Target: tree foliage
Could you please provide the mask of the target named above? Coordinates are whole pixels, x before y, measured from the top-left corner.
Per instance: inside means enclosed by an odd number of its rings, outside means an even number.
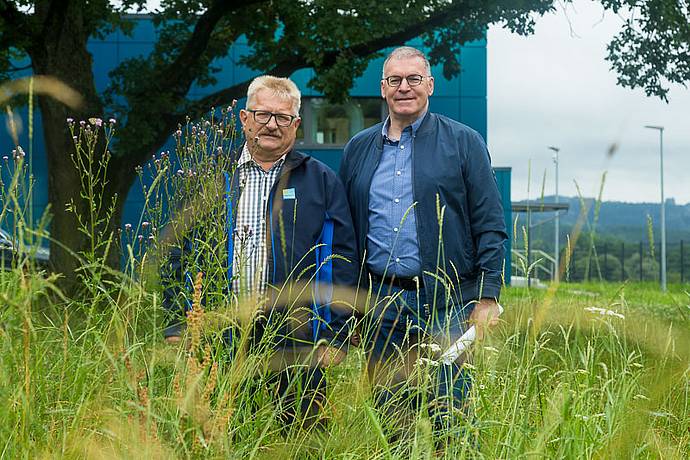
[[[666,102],[670,84],[686,84],[690,79],[690,3],[685,0],[602,0],[603,6],[622,16],[625,20],[622,30],[614,37],[607,47],[608,53],[607,57],[618,76],[618,84],[629,88],[643,88],[647,96],[658,96]]]

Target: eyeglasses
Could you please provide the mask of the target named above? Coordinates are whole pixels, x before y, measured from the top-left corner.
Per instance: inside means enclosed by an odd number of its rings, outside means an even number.
[[[397,76],[391,76],[381,79],[386,81],[388,85],[392,87],[396,87],[400,86],[404,78],[406,80],[409,86],[416,86],[420,85],[425,78],[430,78],[421,75],[413,74],[414,75],[409,75],[405,77]]]
[[[276,124],[281,127],[287,127],[291,125],[293,121],[297,116],[287,114],[277,113],[273,113],[268,111],[256,110],[247,109],[247,111],[252,113],[254,119],[257,123],[264,124],[268,124],[273,116],[274,118],[275,116]]]

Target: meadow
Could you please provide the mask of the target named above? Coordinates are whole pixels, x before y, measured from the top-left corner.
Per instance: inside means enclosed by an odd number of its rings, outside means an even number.
[[[230,138],[227,119],[196,123],[177,133],[179,169],[167,155],[158,156],[149,168],[155,181],[146,190],[147,207],[139,222],[124,227],[120,239],[94,232],[105,213],[93,206],[82,222],[93,244],[81,255],[80,293],[68,294],[59,287],[58,276],[36,266],[27,255],[0,270],[0,298],[5,306],[0,315],[0,458],[286,458],[325,459],[452,458],[687,458],[690,454],[690,295],[688,286],[673,285],[663,294],[655,284],[623,283],[551,284],[547,290],[505,287],[501,302],[506,310],[498,327],[474,348],[470,368],[474,377],[467,413],[442,433],[434,432],[424,401],[404,426],[374,405],[362,349],[352,348],[343,364],[327,369],[328,400],[323,409],[324,420],[318,425],[284,427],[278,419],[280,398],[276,398],[268,369],[271,347],[243,347],[229,360],[218,335],[230,323],[246,328],[252,313],[241,306],[223,309],[206,308],[200,299],[214,293],[213,266],[196,280],[185,340],[179,344],[164,343],[161,333],[163,318],[158,256],[163,258],[166,212],[193,196],[208,196],[213,203],[213,174],[222,158],[207,152],[222,152]],[[108,157],[93,161],[99,135],[111,136],[112,126],[71,124],[75,134],[75,167],[86,168],[84,200],[96,203]],[[409,379],[409,386],[424,395],[433,383],[434,362],[420,360]],[[3,210],[21,218],[22,179],[4,183]],[[119,239],[127,261],[123,272],[106,268],[102,249]],[[32,226],[15,218],[14,233],[25,239],[47,238],[44,220]],[[12,178],[26,172],[19,156]]]
[[[3,302],[0,361],[0,442],[3,458],[437,458],[521,458],[686,458],[690,451],[689,294],[676,286],[662,296],[654,286],[624,285],[569,285],[537,292],[521,288],[506,288],[502,302],[506,309],[501,326],[474,350],[474,383],[470,400],[473,416],[455,425],[445,435],[445,447],[439,451],[425,410],[418,411],[406,435],[390,442],[388,435],[398,427],[374,409],[361,350],[354,349],[343,364],[328,370],[329,400],[323,411],[328,420],[323,427],[282,429],[263,365],[267,352],[248,353],[229,362],[220,358],[219,349],[205,346],[203,336],[187,347],[163,343],[159,328],[158,293],[141,283],[130,282],[114,297],[105,290],[95,303],[64,299],[56,302],[50,292],[50,281],[39,275],[6,270],[1,276]]]

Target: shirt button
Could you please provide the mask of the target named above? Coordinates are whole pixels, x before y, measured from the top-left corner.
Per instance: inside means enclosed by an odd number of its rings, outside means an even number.
[[[401,262],[400,261],[400,258],[396,258],[395,261],[397,263]]]
[[[396,227],[392,230],[395,232],[398,232],[399,229]]]
[[[400,145],[400,149],[402,150],[406,147],[404,145]]]
[[[396,175],[399,176],[400,176],[402,172],[399,170],[397,172],[396,170]]]
[[[395,203],[399,203],[400,201],[400,199],[399,198],[395,198],[394,201]]]

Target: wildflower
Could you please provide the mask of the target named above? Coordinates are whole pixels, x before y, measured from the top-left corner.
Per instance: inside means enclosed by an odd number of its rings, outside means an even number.
[[[230,108],[235,108],[237,103],[237,101],[238,100],[234,99],[231,101],[231,105]]]
[[[427,358],[422,357],[417,360],[417,364],[421,366],[423,365],[427,365],[433,367],[438,367],[440,363],[437,361]]]
[[[141,243],[143,240],[143,235],[138,235],[138,241]]]
[[[116,119],[114,118],[110,118],[109,120],[109,124],[112,125],[116,124]]]
[[[73,136],[73,140],[76,141],[78,140],[77,136]]]
[[[178,129],[175,134],[176,134],[176,135],[178,138],[181,137],[182,133],[183,132],[179,129]]]
[[[69,124],[73,124],[74,120],[73,118],[69,117],[66,120],[66,122]]]
[[[4,161],[8,161],[9,157],[6,155],[2,157]]]
[[[147,221],[143,221],[145,222],[142,222],[142,228],[146,228],[151,224]]]
[[[436,353],[441,351],[441,347],[438,344],[434,343],[422,343],[419,347],[424,349],[428,348],[432,351],[430,352]]]
[[[180,176],[184,175],[184,171],[182,169],[178,169],[176,172],[177,175]]]
[[[153,235],[149,235],[148,237],[148,241],[151,242],[153,242],[155,240],[155,236]]]
[[[79,123],[81,127],[84,127],[86,124],[87,123],[83,120],[82,119]]]
[[[21,147],[17,147],[17,149],[13,150],[12,153],[14,159],[17,160],[18,160],[25,157],[25,153]]]
[[[125,230],[127,231],[131,231],[132,227],[133,226],[129,223],[126,223],[125,226]]]
[[[610,316],[615,317],[621,319],[625,319],[624,315],[614,311],[602,308],[596,307],[586,307],[584,310],[589,312],[598,314],[604,316]]]

